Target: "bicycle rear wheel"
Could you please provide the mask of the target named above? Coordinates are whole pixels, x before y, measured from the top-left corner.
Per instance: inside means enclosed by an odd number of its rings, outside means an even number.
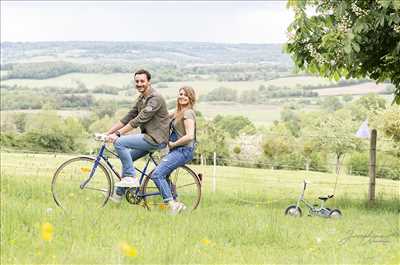
[[[184,203],[189,211],[195,210],[198,206],[200,202],[201,196],[201,185],[196,173],[192,171],[189,167],[185,166],[180,166],[174,170],[167,176],[167,180],[170,184],[172,194],[175,200]],[[144,181],[141,192],[144,196],[144,202],[147,209],[152,210],[167,210],[168,208],[159,194],[150,196],[145,196],[152,193],[157,193],[158,189],[154,183],[148,175]]]
[[[89,177],[95,165],[95,159],[88,157],[77,157],[64,162],[56,171],[52,180],[51,190],[56,204],[66,210],[69,210],[83,208],[98,208],[103,206],[106,204],[111,193],[112,182],[109,174],[106,168],[102,164],[98,164],[91,179],[83,189],[79,186],[90,178]]]

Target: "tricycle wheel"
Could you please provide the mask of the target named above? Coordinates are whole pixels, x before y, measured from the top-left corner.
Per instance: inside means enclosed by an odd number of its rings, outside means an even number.
[[[342,214],[340,210],[338,209],[334,209],[330,212],[329,217],[334,219],[338,219],[342,217]]]
[[[285,211],[285,215],[296,217],[301,217],[302,215],[302,211],[300,207],[297,207],[297,205],[291,205],[287,207]]]

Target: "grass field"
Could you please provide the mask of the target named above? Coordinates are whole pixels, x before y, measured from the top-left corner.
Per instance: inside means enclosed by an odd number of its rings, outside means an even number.
[[[270,125],[275,120],[280,120],[280,113],[283,107],[279,105],[256,105],[225,102],[224,103],[218,102],[201,102],[196,105],[196,110],[199,110],[206,118],[211,119],[218,115],[244,115],[252,121],[256,125]],[[89,115],[91,111],[85,110],[57,110],[58,115],[62,117],[68,117],[70,116],[81,117]],[[1,122],[5,123],[8,117],[14,113],[20,112],[27,113],[38,113],[42,110],[20,110],[16,111],[14,110],[4,111],[0,111]],[[308,106],[302,109],[304,111],[315,111],[319,109],[317,106]],[[111,100],[112,96],[99,97],[99,98]],[[113,96],[117,98],[121,96]],[[134,101],[132,98],[132,105]]]
[[[372,207],[367,207],[365,202],[368,178],[340,175],[334,201],[328,202],[330,208],[340,208],[344,215],[342,219],[336,220],[305,216],[297,219],[285,217],[283,212],[287,205],[294,203],[300,191],[302,179],[307,178],[311,183],[305,197],[313,202],[316,196],[332,192],[336,178],[333,174],[267,170],[230,167],[217,167],[216,193],[211,192],[211,178],[213,169],[209,167],[191,166],[204,174],[203,195],[200,206],[196,211],[173,217],[164,212],[149,212],[138,206],[132,206],[125,202],[121,205],[107,204],[103,210],[87,210],[85,202],[77,201],[75,214],[66,214],[56,207],[52,199],[50,189],[51,176],[57,166],[71,156],[64,155],[7,153],[1,152],[1,264],[17,263],[92,264],[160,263],[165,264],[190,263],[219,264],[279,263],[292,264],[399,264],[400,231],[399,224],[399,182],[377,179],[377,203]]]
[[[387,85],[388,84],[377,84],[373,82],[368,82],[370,83],[364,83],[343,87],[337,87],[322,89],[317,89],[312,91],[318,92],[320,96],[329,96],[348,95],[363,95],[369,93],[378,93],[384,91],[384,90]]]
[[[207,81],[168,82],[161,82],[169,87],[158,89],[165,95],[176,96],[177,91],[181,86],[186,85],[192,86],[198,91],[199,95],[208,93],[211,90],[218,87],[228,87],[240,91],[252,89],[257,89],[261,85],[269,86],[268,85],[295,87],[298,85],[304,85],[331,84],[329,80],[323,78],[307,76],[301,76],[297,77],[282,78],[268,81],[235,81],[229,82]],[[131,82],[132,76],[131,74],[98,74],[73,73],[64,75],[58,77],[40,80],[30,79],[11,79],[3,81],[4,85],[15,85],[31,87],[59,86],[64,87],[76,87],[76,80],[80,80],[82,82],[90,89],[102,84],[119,87],[124,86]]]
[[[58,77],[40,80],[36,79],[10,79],[1,82],[5,85],[15,85],[27,87],[32,87],[37,88],[49,86],[62,87],[76,87],[77,85],[76,81],[78,80],[82,82],[90,89],[103,84],[113,86],[121,87],[127,85],[131,80],[131,74],[96,74],[73,73],[64,75]]]
[[[227,103],[222,104],[219,102],[201,102],[196,105],[196,109],[200,111],[205,117],[209,118],[213,118],[217,115],[238,115],[243,116],[243,115],[252,121],[255,125],[268,125],[272,124],[276,120],[280,120],[280,113],[283,108],[283,105],[266,105],[258,104],[260,105],[253,104]],[[319,109],[318,107],[314,106],[308,106],[304,108],[303,107],[302,111],[315,111]]]

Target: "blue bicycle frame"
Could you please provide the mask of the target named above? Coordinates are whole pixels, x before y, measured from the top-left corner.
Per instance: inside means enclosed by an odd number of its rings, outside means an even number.
[[[84,181],[80,184],[80,188],[83,190],[93,177],[97,167],[100,164],[101,160],[104,160],[106,164],[116,176],[121,181],[121,177],[109,160],[108,156],[105,155],[105,151],[109,152],[118,158],[119,158],[118,154],[115,153],[110,150],[106,147],[106,144],[103,144],[100,149],[90,173],[88,179]],[[140,185],[142,184],[145,176],[147,177],[149,176],[146,172],[151,160],[153,162],[156,167],[157,163],[153,157],[151,151],[148,155],[149,157],[146,162],[145,167],[141,170],[136,167],[134,169],[141,173],[139,181]],[[138,197],[146,197],[150,196],[161,195],[161,193],[159,192],[143,193],[140,192],[141,188],[137,188],[136,187],[135,192]]]

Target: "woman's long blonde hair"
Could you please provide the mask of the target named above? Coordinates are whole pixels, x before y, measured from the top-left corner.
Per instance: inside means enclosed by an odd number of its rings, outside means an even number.
[[[194,106],[196,101],[195,91],[192,87],[188,86],[184,86],[179,89],[179,93],[181,90],[185,91],[186,95],[189,99],[189,108],[192,109],[193,109]],[[177,98],[176,106],[175,119],[178,120],[182,119],[183,116],[182,107],[179,103],[179,98]]]

